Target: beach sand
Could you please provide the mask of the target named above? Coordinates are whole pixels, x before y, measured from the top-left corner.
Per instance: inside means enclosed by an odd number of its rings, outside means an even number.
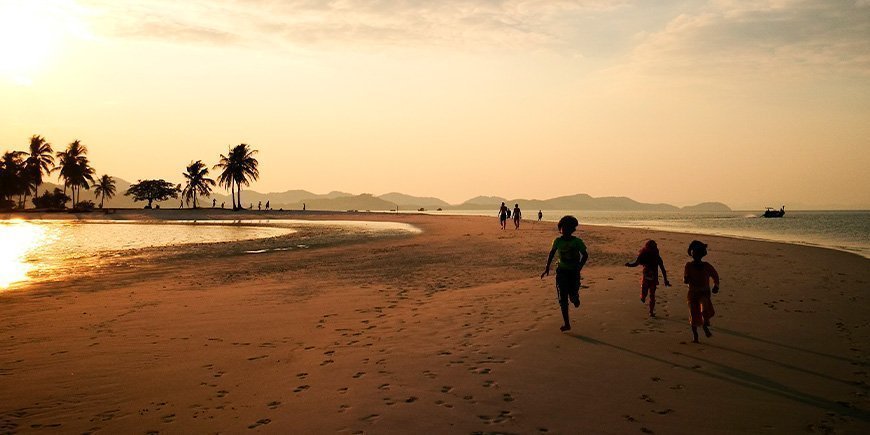
[[[573,330],[563,334],[552,278],[538,279],[556,231],[553,222],[524,222],[520,231],[500,229],[495,217],[287,213],[284,218],[387,220],[410,223],[423,230],[422,234],[371,240],[349,240],[305,249],[257,254],[211,255],[201,249],[194,258],[179,257],[120,270],[110,268],[61,283],[34,284],[0,294],[0,433],[564,433],[870,433],[868,288],[870,259],[826,249],[757,241],[583,225],[578,235],[586,241],[591,258],[584,272],[581,309],[571,308]],[[722,291],[714,297],[713,337],[692,345],[682,274],[687,244],[696,237],[710,244],[708,259],[722,276]],[[657,240],[674,287],[658,289],[658,317],[650,320],[639,298],[639,269],[624,268],[647,238]],[[119,212],[110,218],[189,218],[190,214]],[[202,212],[202,219],[224,216],[217,212]],[[237,215],[261,219],[260,213]]]

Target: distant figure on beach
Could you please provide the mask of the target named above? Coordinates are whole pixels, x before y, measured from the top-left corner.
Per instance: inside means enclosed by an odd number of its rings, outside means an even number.
[[[515,229],[519,229],[521,217],[521,211],[517,203],[515,206],[513,210],[513,221],[515,225]]]
[[[306,209],[306,205],[304,202],[303,205],[302,211],[305,211]]]
[[[655,241],[653,240],[648,240],[639,252],[635,261],[624,263],[628,267],[635,267],[639,265],[643,266],[641,281],[641,294],[640,299],[642,303],[646,303],[647,296],[649,296],[649,313],[650,317],[655,317],[655,296],[656,288],[659,283],[658,276],[658,269],[661,268],[665,286],[670,288],[670,283],[667,277],[667,273]]]
[[[556,271],[556,287],[558,299],[564,323],[559,329],[564,332],[571,329],[569,317],[568,304],[569,298],[575,307],[579,308],[580,304],[579,296],[580,282],[580,273],[588,258],[587,250],[583,240],[573,235],[580,223],[574,216],[566,215],[559,220],[557,227],[561,235],[555,239],[548,257],[545,270],[541,275],[541,279],[549,275],[552,261],[558,251],[559,259]]]
[[[216,208],[216,199],[213,198],[213,203],[212,208]]]
[[[542,219],[543,215],[542,210],[539,210],[538,215],[538,221],[540,222]]]
[[[688,286],[687,298],[690,311],[690,318],[694,344],[699,342],[697,328],[701,325],[707,337],[711,337],[710,324],[710,318],[716,314],[711,301],[711,293],[719,293],[719,275],[712,265],[702,260],[707,253],[707,245],[697,240],[693,240],[688,247],[688,253],[694,260],[685,264],[684,281]],[[709,280],[712,278],[714,284],[711,291]]]
[[[180,202],[180,204],[179,208],[182,209],[184,208],[184,201],[183,198]]]
[[[269,210],[270,208],[270,201],[267,200],[266,204],[265,205],[266,210]]]
[[[253,203],[250,203],[249,208],[249,210],[252,210],[253,208]]]
[[[224,209],[225,207],[225,202],[222,202],[221,204],[221,208]]]
[[[262,210],[262,201],[259,201],[258,204],[258,210]]]
[[[510,211],[503,201],[502,201],[499,211],[499,219],[501,227],[502,230],[506,229],[506,222],[509,216]]]

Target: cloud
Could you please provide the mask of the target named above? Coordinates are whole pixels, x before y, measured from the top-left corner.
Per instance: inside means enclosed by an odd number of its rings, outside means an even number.
[[[676,16],[662,30],[642,36],[624,67],[646,75],[723,76],[801,77],[834,74],[865,76],[870,75],[870,10],[853,1],[825,0],[819,1],[797,0],[773,0],[758,2],[719,0],[699,12]]]
[[[153,38],[180,42],[221,44],[242,43],[256,44],[283,43],[307,46],[366,46],[473,45],[523,48],[564,43],[563,32],[565,24],[573,16],[611,11],[625,4],[623,0],[487,0],[467,1],[453,0],[431,1],[396,0],[342,0],[322,1],[300,0],[275,1],[265,0],[193,0],[182,2],[163,0],[130,0],[121,2],[105,0],[80,0],[99,13],[98,26],[105,33],[116,36]]]

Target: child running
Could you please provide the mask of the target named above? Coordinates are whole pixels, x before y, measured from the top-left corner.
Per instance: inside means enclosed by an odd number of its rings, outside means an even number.
[[[686,263],[684,275],[684,283],[688,284],[688,292],[687,296],[690,313],[691,326],[693,337],[693,343],[699,343],[697,328],[702,325],[706,337],[711,337],[710,324],[710,319],[715,313],[711,300],[711,290],[709,281],[712,277],[713,282],[712,293],[719,293],[719,276],[713,265],[701,260],[707,253],[707,245],[697,240],[693,240],[688,247],[688,253],[694,260]]]
[[[650,317],[655,317],[655,296],[656,288],[659,283],[658,276],[658,269],[661,268],[665,286],[670,287],[669,281],[667,277],[667,273],[655,241],[648,240],[638,254],[637,259],[633,262],[624,263],[628,267],[635,267],[639,265],[643,266],[641,282],[641,292],[640,301],[645,304],[647,296],[649,296],[649,313]]]
[[[545,270],[541,275],[541,279],[549,274],[552,261],[556,253],[559,252],[559,260],[556,271],[556,289],[564,324],[559,329],[564,332],[571,329],[569,317],[568,304],[569,298],[575,307],[579,307],[580,272],[588,259],[587,249],[583,241],[573,235],[579,225],[578,219],[569,215],[561,218],[556,226],[562,236],[555,238],[549,254]]]

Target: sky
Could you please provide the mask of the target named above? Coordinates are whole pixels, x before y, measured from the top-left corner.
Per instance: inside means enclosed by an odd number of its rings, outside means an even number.
[[[296,189],[381,194],[391,192],[437,197],[456,204],[478,195],[543,199],[579,193],[685,205],[718,200],[740,210],[784,205],[793,209],[870,209],[870,0],[647,1],[595,0],[331,0],[0,0],[0,151],[26,148],[31,134],[43,135],[58,150],[78,138],[87,146],[96,172],[129,180],[161,178],[180,183],[185,165],[198,159],[212,166],[230,146],[245,142],[258,151],[261,176],[250,188],[262,192]]]

